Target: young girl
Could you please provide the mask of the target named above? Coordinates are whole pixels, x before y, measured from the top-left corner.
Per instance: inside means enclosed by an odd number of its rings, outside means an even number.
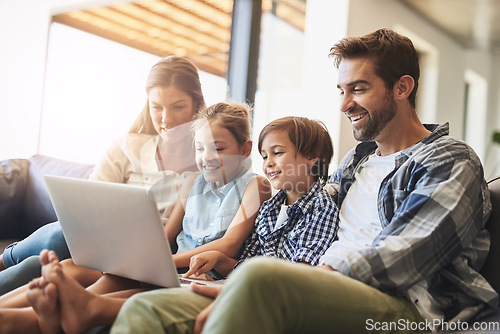
[[[188,198],[179,198],[164,228],[170,242],[179,248],[174,256],[177,267],[187,267],[191,256],[206,250],[218,250],[230,257],[235,257],[251,230],[261,204],[270,197],[268,184],[265,178],[256,175],[249,170],[250,162],[248,158],[251,151],[249,112],[244,105],[219,103],[200,113],[194,124],[196,155],[196,163],[201,173],[192,184],[185,186],[191,188]],[[105,274],[86,290],[72,278],[80,267],[65,266],[63,283],[57,285],[59,300],[53,298],[47,307],[47,295],[43,292],[46,282],[42,279],[32,282],[28,298],[39,315],[40,323],[31,308],[25,308],[23,313],[10,309],[0,310],[0,317],[7,320],[0,322],[0,332],[10,329],[22,332],[39,328],[44,332],[59,332],[62,326],[64,331],[69,332],[79,331],[93,325],[95,320],[100,324],[111,324],[125,299],[144,287],[138,282],[111,275]],[[26,301],[19,300],[5,300],[1,307],[17,308],[27,306]],[[59,323],[59,302],[64,314]],[[102,295],[115,292],[112,297]],[[64,316],[70,314],[71,322]]]
[[[263,255],[316,265],[320,257],[335,239],[338,227],[338,210],[332,199],[323,186],[328,177],[328,167],[333,154],[333,146],[328,132],[322,123],[301,117],[285,117],[274,121],[265,126],[260,134],[258,148],[263,158],[263,170],[273,187],[280,191],[263,205],[256,220],[254,232],[246,242],[239,258],[240,262],[249,257]],[[199,275],[212,268],[225,277],[239,262],[217,250],[200,254],[191,258],[190,269],[184,276],[188,277],[192,274]]]

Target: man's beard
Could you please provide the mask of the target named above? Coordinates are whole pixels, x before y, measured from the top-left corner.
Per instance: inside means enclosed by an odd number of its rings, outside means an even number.
[[[393,119],[397,112],[396,109],[396,104],[391,94],[386,94],[383,107],[377,110],[374,110],[373,113],[369,113],[364,117],[368,117],[367,124],[362,128],[358,130],[355,128],[353,128],[353,134],[356,140],[366,142],[370,141],[374,141],[375,139],[389,122]],[[362,110],[367,111],[363,107]]]

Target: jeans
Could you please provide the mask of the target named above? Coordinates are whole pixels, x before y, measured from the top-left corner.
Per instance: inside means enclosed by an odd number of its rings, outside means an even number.
[[[38,256],[43,249],[50,249],[55,251],[61,260],[69,258],[70,254],[62,231],[59,222],[55,222],[42,226],[26,238],[20,241],[7,246],[3,254],[3,261],[7,269],[0,272],[0,295],[25,284],[34,278],[40,276],[40,264],[38,260]]]
[[[0,296],[28,283],[34,278],[41,276],[41,266],[39,256],[32,256],[27,258],[19,264],[12,266],[0,272]]]

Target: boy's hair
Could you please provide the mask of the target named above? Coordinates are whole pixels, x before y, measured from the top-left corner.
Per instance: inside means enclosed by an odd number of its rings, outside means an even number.
[[[198,114],[193,126],[193,130],[195,131],[208,123],[209,124],[216,123],[230,131],[240,146],[246,142],[251,139],[250,134],[251,130],[250,125],[250,113],[251,109],[249,105],[245,104],[231,103],[217,103],[203,110]]]
[[[407,75],[411,76],[414,80],[415,84],[414,88],[408,99],[412,107],[415,108],[415,103],[418,86],[418,82],[420,74],[418,58],[418,54],[413,44],[410,39],[391,30],[387,29],[380,29],[361,37],[351,37],[343,38],[331,48],[329,56],[334,58],[334,64],[338,68],[342,60],[357,58],[368,58],[373,61],[375,72],[384,81],[387,88],[392,89],[394,85],[402,76]]]
[[[311,173],[316,181],[321,178],[324,183],[328,178],[328,168],[333,155],[333,144],[329,133],[325,125],[320,121],[313,120],[303,117],[297,117],[289,116],[272,121],[263,128],[259,136],[258,149],[260,153],[262,149],[262,142],[268,134],[274,131],[287,131],[290,140],[301,155],[307,158],[318,158],[318,161],[311,167]]]

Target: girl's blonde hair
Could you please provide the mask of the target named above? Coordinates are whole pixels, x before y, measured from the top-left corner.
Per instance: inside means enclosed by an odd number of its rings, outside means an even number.
[[[209,124],[215,123],[230,131],[240,146],[242,145],[250,139],[251,126],[250,125],[250,117],[251,108],[248,104],[228,103],[217,103],[199,112],[199,113],[193,125],[193,130],[195,131],[208,123]]]
[[[318,160],[311,168],[311,173],[316,181],[321,178],[324,183],[328,178],[328,170],[330,162],[333,156],[333,146],[331,138],[325,125],[320,121],[313,120],[303,117],[295,117],[289,116],[272,121],[263,128],[259,136],[258,149],[260,153],[262,149],[262,143],[264,139],[270,132],[277,131],[287,131],[290,140],[301,155],[309,159],[318,158]]]
[[[172,85],[179,90],[183,91],[191,97],[193,101],[194,112],[196,113],[201,109],[205,107],[205,103],[202,91],[197,68],[191,61],[186,58],[170,56],[162,59],[155,64],[150,71],[146,83],[146,92],[149,93],[150,89],[154,87],[167,87]],[[147,101],[145,106],[131,127],[128,133],[135,133],[156,134],[151,118],[149,107],[149,101]]]

